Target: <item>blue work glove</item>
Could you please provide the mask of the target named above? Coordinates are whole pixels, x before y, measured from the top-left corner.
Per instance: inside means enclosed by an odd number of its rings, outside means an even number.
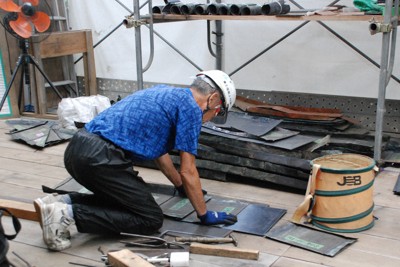
[[[187,198],[187,194],[186,193],[183,185],[182,185],[178,187],[175,187],[174,196],[175,196],[177,192],[179,196],[182,197]],[[207,191],[202,189],[203,195],[206,195],[207,193]]]
[[[237,216],[232,214],[229,214],[225,212],[208,211],[203,215],[198,217],[203,225],[208,225],[225,224],[229,225],[233,224],[237,222]]]

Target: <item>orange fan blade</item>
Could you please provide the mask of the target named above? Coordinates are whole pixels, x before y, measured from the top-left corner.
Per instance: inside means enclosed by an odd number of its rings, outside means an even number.
[[[43,12],[37,11],[31,18],[33,24],[38,32],[43,32],[47,30],[50,26],[51,21],[50,20],[49,16],[45,13]]]
[[[23,3],[27,3],[26,2],[30,3],[34,6],[37,6],[39,4],[39,0],[24,0]]]
[[[20,7],[11,0],[0,0],[0,8],[6,11],[11,12],[18,12],[20,11]]]
[[[19,14],[18,17],[19,18],[15,21],[11,21],[9,22],[10,26],[14,31],[15,33],[24,38],[28,38],[31,37],[32,33],[32,27],[27,18]]]

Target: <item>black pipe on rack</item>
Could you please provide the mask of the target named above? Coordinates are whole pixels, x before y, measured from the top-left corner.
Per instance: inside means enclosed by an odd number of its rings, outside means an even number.
[[[223,15],[227,15],[229,9],[228,4],[224,3],[213,3],[208,5],[207,12],[212,15],[220,15],[221,9],[226,10],[226,14]]]
[[[182,5],[180,10],[183,15],[190,15],[195,14],[195,8],[196,4],[192,3],[190,3]]]
[[[206,15],[207,13],[208,5],[206,4],[197,4],[195,7],[195,14],[200,15]]]
[[[182,4],[180,1],[181,0],[164,0],[164,1],[166,5],[162,8],[162,12],[160,13],[170,14],[171,12],[171,10],[174,6]]]
[[[178,15],[182,14],[181,9],[181,8],[184,4],[180,2],[172,5],[171,4],[170,13],[173,14]]]
[[[230,4],[229,13],[229,14],[234,15],[239,15],[242,13],[240,12],[242,7],[247,6],[243,4],[232,4],[231,6]]]
[[[229,9],[231,5],[232,4],[227,4],[226,6],[222,6],[220,7],[218,15],[229,15]]]
[[[161,6],[156,6],[152,7],[152,13],[157,14],[161,14],[163,9],[165,6],[163,5]]]
[[[242,6],[240,9],[240,14],[243,15],[261,15],[261,6],[257,4],[247,4],[249,5]]]
[[[284,0],[278,0],[280,1],[271,2],[273,3],[264,4],[261,9],[261,13],[264,15],[274,15],[285,14],[289,12],[290,10],[290,6],[284,3]]]

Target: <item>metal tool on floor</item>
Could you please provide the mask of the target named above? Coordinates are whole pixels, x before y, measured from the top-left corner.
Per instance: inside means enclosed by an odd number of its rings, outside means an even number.
[[[127,233],[119,233],[124,236],[134,237],[136,239],[132,240],[121,240],[120,242],[125,244],[127,246],[134,246],[152,248],[179,248],[184,249],[184,243],[174,242],[170,242],[163,238],[159,237],[143,235]]]
[[[174,237],[183,236],[191,236],[204,237],[217,238],[217,236],[201,234],[197,234],[197,233],[182,231],[170,230],[166,230],[164,231],[158,235],[158,237],[163,238],[165,235]]]
[[[235,245],[233,246],[238,246],[238,242],[237,241],[234,237],[233,235],[229,235],[229,237],[223,238],[219,238],[199,237],[175,237],[175,241],[179,242],[188,243],[196,242],[199,243],[209,244],[228,243],[232,243]]]

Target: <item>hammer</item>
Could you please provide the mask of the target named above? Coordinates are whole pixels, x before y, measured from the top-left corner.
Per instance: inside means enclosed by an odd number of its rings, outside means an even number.
[[[220,238],[200,237],[175,237],[175,241],[178,242],[195,242],[207,244],[218,243],[232,243],[236,246],[238,246],[238,243],[234,236],[230,234],[228,238]]]

